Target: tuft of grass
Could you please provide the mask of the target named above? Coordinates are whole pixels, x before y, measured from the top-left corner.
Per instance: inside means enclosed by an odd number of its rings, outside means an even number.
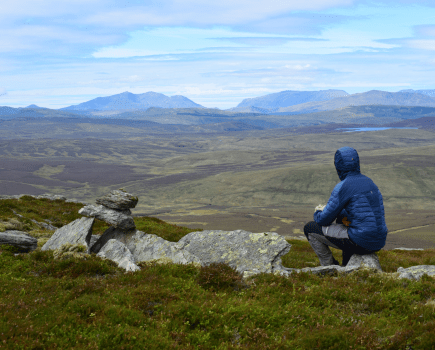
[[[191,229],[167,223],[157,218],[151,217],[135,217],[134,219],[137,229],[146,233],[150,234],[154,234],[167,240],[173,242],[177,242],[188,233],[198,231],[202,231],[202,229]]]
[[[23,223],[18,220],[15,218],[8,218],[7,221],[0,221],[0,232],[3,232],[7,230],[22,230],[23,228]]]
[[[37,250],[26,254],[19,254],[4,246],[0,250],[0,347],[6,349],[169,349],[173,348],[188,349],[435,349],[435,279],[425,276],[419,281],[398,280],[391,276],[360,271],[347,275],[321,277],[307,273],[293,274],[288,277],[265,274],[256,275],[242,282],[239,274],[227,265],[220,264],[198,267],[193,264],[185,265],[152,263],[141,265],[141,271],[127,273],[115,263],[92,254],[83,259],[70,255],[63,260],[54,259],[52,251]],[[14,210],[38,221],[48,217],[63,223],[62,213],[71,210],[70,203],[26,199],[22,201],[7,200]],[[406,267],[419,264],[435,264],[435,249],[421,251],[382,251],[378,253],[383,271],[394,272],[400,266]],[[168,224],[158,219],[144,217],[135,219],[138,229],[175,241],[193,230]],[[318,265],[318,261],[308,242],[291,240],[292,250],[282,258],[285,266],[299,268]],[[4,204],[5,200],[0,200],[0,220],[5,221],[13,217]],[[29,231],[40,239],[48,237],[54,232],[38,228]],[[336,260],[342,259],[338,251],[332,250]],[[65,224],[77,218],[73,212],[70,217]],[[79,253],[80,247],[68,247],[75,250]]]
[[[209,265],[201,267],[197,279],[198,284],[203,288],[215,291],[226,291],[237,290],[242,287],[242,276],[235,269],[228,265],[223,263],[213,263]]]

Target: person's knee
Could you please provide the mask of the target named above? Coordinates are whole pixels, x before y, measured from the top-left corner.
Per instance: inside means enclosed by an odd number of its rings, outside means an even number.
[[[310,222],[305,225],[303,231],[304,229],[304,233],[308,240],[308,233],[313,233],[311,232],[310,231],[310,226],[312,226],[313,221]]]

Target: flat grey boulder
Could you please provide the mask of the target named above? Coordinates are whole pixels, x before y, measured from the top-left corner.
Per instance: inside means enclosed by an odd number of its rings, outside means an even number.
[[[89,245],[92,233],[92,229],[95,219],[93,218],[80,218],[82,219],[77,219],[66,225],[60,228],[55,231],[50,239],[45,243],[41,249],[42,251],[49,250],[54,250],[59,248],[63,245],[69,243],[73,245],[77,244],[80,245],[84,245],[89,251]]]
[[[10,245],[16,247],[25,251],[34,251],[37,247],[37,239],[24,232],[15,230],[7,230],[0,233],[0,245]]]
[[[102,197],[96,199],[96,203],[104,206],[110,208],[117,210],[125,210],[130,208],[134,208],[138,202],[138,198],[133,196],[133,195],[122,190],[113,190],[108,194]]]
[[[102,205],[95,206],[93,205],[88,205],[78,211],[79,214],[89,217],[95,217],[117,228],[124,230],[131,230],[135,228],[135,224],[133,219],[131,215],[131,211],[129,209],[121,211],[116,210],[107,208]]]
[[[423,275],[426,274],[429,276],[435,277],[435,265],[416,265],[418,266],[414,266],[407,268],[399,267],[397,271],[398,274],[399,272],[398,278],[403,278],[411,280],[420,280]]]
[[[100,257],[104,259],[109,259],[117,263],[119,267],[123,268],[127,271],[137,271],[141,269],[135,264],[133,256],[129,249],[122,243],[115,239],[110,239],[104,246],[96,256]]]
[[[213,230],[206,230],[204,231],[192,232],[183,237],[178,243],[180,247],[198,257],[202,265],[208,265],[212,263],[225,263],[234,268],[245,277],[261,273],[281,273],[286,270],[282,266],[281,257],[290,251],[291,245],[281,236],[274,232],[258,233],[254,233],[242,230],[229,231]]]
[[[144,262],[151,261],[165,263],[187,264],[192,263],[201,265],[200,259],[192,253],[187,250],[182,248],[178,243],[168,241],[154,234],[147,234],[141,231],[137,231],[130,237],[124,237],[127,246],[133,255],[136,262]]]

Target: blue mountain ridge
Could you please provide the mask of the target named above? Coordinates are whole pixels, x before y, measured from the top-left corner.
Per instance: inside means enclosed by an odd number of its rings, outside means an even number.
[[[259,110],[264,109],[272,111],[283,107],[287,107],[299,104],[316,101],[325,101],[339,97],[348,96],[349,94],[342,90],[331,90],[309,91],[296,91],[288,90],[257,97],[245,99],[240,103],[238,104],[236,108],[248,107],[252,107]]]
[[[117,110],[140,109],[147,109],[151,107],[170,108],[204,108],[204,107],[181,95],[177,95],[169,97],[163,94],[150,91],[142,94],[135,94],[127,92],[105,97],[99,97],[83,103],[62,108],[60,110],[70,111],[79,110],[93,110],[100,111]]]
[[[409,89],[405,89],[407,90],[400,90],[399,92],[417,93],[427,95],[431,97],[435,97],[435,89],[417,90]]]

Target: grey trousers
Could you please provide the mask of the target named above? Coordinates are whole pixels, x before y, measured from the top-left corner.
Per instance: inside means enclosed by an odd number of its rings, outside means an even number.
[[[316,233],[308,233],[307,238],[311,246],[318,257],[322,266],[326,266],[331,265],[338,263],[333,257],[332,253],[329,247],[332,247],[337,249],[341,249],[343,248],[333,243],[336,239],[343,240],[350,240],[347,231],[347,227],[341,224],[333,224],[329,226],[323,226],[322,229],[323,235]]]

